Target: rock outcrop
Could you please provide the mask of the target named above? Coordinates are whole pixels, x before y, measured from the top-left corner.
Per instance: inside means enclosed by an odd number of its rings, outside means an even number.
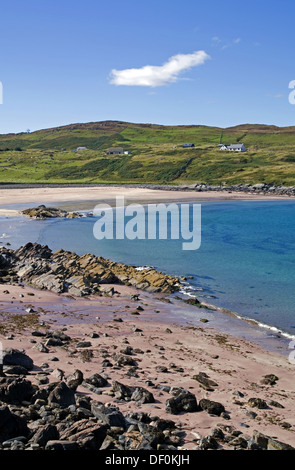
[[[155,292],[171,293],[179,289],[181,283],[178,279],[150,268],[139,270],[136,267],[114,262],[91,254],[80,256],[75,253],[67,251],[61,249],[53,253],[48,247],[35,243],[28,243],[16,250],[3,247],[0,251],[0,283],[23,282],[36,288],[50,290],[57,293],[63,293],[67,292],[75,296],[82,296],[101,293],[100,284],[120,284],[131,285],[140,289]]]
[[[82,216],[80,213],[76,212],[68,212],[64,210],[56,208],[48,207],[44,205],[40,205],[40,206],[33,208],[29,208],[22,211],[21,210],[22,213],[30,218],[38,219],[59,218],[77,218]]]

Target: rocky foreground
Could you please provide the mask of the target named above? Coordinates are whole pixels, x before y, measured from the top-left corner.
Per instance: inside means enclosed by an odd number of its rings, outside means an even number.
[[[15,251],[4,247],[0,248],[0,279],[1,283],[23,282],[39,289],[44,289],[59,293],[67,293],[77,296],[82,296],[101,293],[101,284],[118,284],[131,285],[139,289],[155,292],[171,293],[178,289],[180,285],[179,279],[164,274],[152,268],[142,269],[115,262],[90,254],[80,255],[60,249],[54,253],[46,246],[42,246],[36,243],[28,243]]]
[[[144,404],[152,404],[156,401],[152,392],[141,386],[129,386],[114,380],[110,382],[104,373],[96,373],[85,378],[81,370],[77,369],[70,375],[65,375],[62,369],[50,369],[49,365],[44,364],[38,375],[39,385],[35,385],[26,377],[34,367],[33,360],[23,352],[13,349],[6,349],[4,353],[4,372],[0,380],[0,449],[15,450],[173,450],[183,449],[186,433],[181,424],[177,424],[173,419],[175,415],[205,412],[212,416],[218,416],[221,420],[207,436],[201,436],[196,430],[191,434],[194,438],[196,450],[220,449],[226,446],[233,449],[268,450],[291,450],[292,447],[256,431],[250,436],[237,429],[228,422],[230,418],[222,404],[208,399],[201,399],[198,403],[195,395],[182,387],[164,385],[157,385],[157,389],[170,395],[165,404],[166,413],[171,415],[171,419],[158,417],[156,412],[148,413],[140,411],[140,406]],[[136,358],[143,352],[126,345],[123,350],[113,356],[112,363],[106,356],[103,362],[103,368],[124,367],[128,369],[127,374],[137,377],[140,369]],[[58,347],[68,346],[71,341],[70,337],[62,331],[49,332],[43,335],[36,330],[32,335],[46,340],[47,345]],[[81,386],[99,396],[106,392],[114,398],[115,403],[104,404],[98,400],[76,391]],[[219,386],[203,373],[194,378],[206,389]],[[248,402],[249,407],[265,410],[269,406],[262,400],[252,398]],[[118,405],[123,402],[134,402],[134,412],[122,413]],[[265,383],[279,379],[272,376],[264,376]],[[49,375],[54,376],[57,380],[49,384]],[[86,342],[75,347],[87,347]],[[149,381],[149,388],[156,385]],[[236,397],[241,400],[242,394]]]
[[[15,450],[216,450],[226,449],[237,450],[291,450],[294,442],[294,390],[293,369],[286,358],[268,353],[253,344],[218,333],[207,323],[201,326],[166,324],[160,320],[173,307],[149,294],[121,285],[113,296],[74,299],[68,296],[17,285],[3,285],[0,289],[0,339],[4,348],[4,365],[0,380],[0,449]],[[182,303],[182,308],[195,308]]]

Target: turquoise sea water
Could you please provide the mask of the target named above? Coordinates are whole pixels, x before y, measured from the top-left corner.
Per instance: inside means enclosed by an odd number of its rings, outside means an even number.
[[[272,325],[294,336],[295,333],[295,202],[290,200],[279,201],[236,201],[202,202],[202,243],[199,251],[182,251],[182,240],[96,240],[93,235],[94,217],[84,217],[80,219],[59,219],[43,221],[37,221],[15,218],[1,218],[0,223],[0,234],[6,234],[2,239],[3,245],[8,240],[14,249],[28,241],[37,241],[42,244],[46,244],[54,250],[61,248],[82,254],[87,252],[115,260],[139,266],[153,266],[167,273],[182,276],[194,276],[189,280],[188,293],[212,304],[232,310],[242,316],[253,319],[260,323]]]

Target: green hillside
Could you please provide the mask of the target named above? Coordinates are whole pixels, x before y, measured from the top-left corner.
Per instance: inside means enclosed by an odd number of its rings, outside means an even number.
[[[295,186],[295,127],[279,128],[275,126],[253,125],[243,125],[225,129],[203,126],[166,126],[147,124],[136,124],[113,121],[77,124],[27,133],[0,135],[0,182],[29,183],[134,183],[191,184],[198,182],[212,184],[225,183],[229,184],[248,183],[253,184],[262,182]],[[223,143],[244,143],[247,149],[246,153],[221,152],[218,147],[221,137]],[[125,155],[107,155],[106,151],[111,147],[122,147],[131,154]],[[183,149],[182,143],[194,142],[195,148]],[[72,151],[81,146],[86,146],[87,150],[76,152]]]

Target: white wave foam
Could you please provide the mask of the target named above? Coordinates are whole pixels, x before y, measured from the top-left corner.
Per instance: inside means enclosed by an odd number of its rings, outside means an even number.
[[[141,267],[136,267],[135,269],[136,271],[140,271],[152,269],[152,267],[148,266],[139,266]]]
[[[276,327],[256,320],[250,317],[240,315],[236,312],[225,309],[224,308],[211,305],[211,307],[215,308],[225,314],[231,314],[239,320],[247,322],[254,324],[258,327],[272,332],[277,335],[281,335],[284,338],[295,341],[295,336]],[[183,284],[179,292],[184,295],[191,298],[196,298],[196,290],[198,289],[189,284]],[[199,289],[203,290],[202,288]]]

